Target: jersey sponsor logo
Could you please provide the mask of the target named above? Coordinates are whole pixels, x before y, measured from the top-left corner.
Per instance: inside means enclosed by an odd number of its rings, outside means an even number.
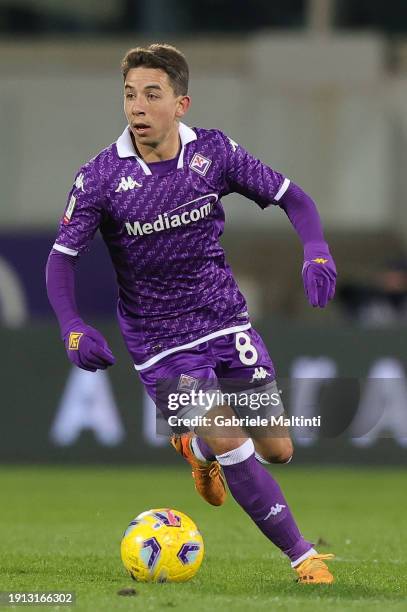
[[[75,183],[75,187],[79,190],[80,189],[83,193],[84,191],[84,175],[85,174],[81,173],[76,177]]]
[[[282,504],[276,503],[273,507],[272,505],[269,512],[263,520],[267,520],[270,516],[275,516],[281,512],[286,506]]]
[[[77,332],[71,332],[69,336],[69,343],[68,341],[69,350],[79,350],[79,346],[80,340],[83,335],[83,333]]]
[[[262,367],[256,367],[251,380],[250,382],[253,382],[257,380],[261,380],[266,378],[271,375]]]
[[[127,176],[129,177],[122,177],[115,191],[116,193],[124,191],[132,190],[137,187],[141,187],[143,185],[132,178],[133,177]]]
[[[211,160],[198,153],[195,153],[189,165],[192,170],[203,176],[205,176],[212,162]]]
[[[141,221],[131,222],[126,222],[125,227],[129,235],[138,236],[143,236],[193,223],[203,219],[211,213],[213,206],[218,200],[218,195],[214,193],[199,197],[177,207],[171,211],[161,214],[152,222],[139,223]],[[174,212],[180,209],[203,200],[209,200],[190,210],[186,210],[179,214]]]
[[[63,218],[63,222],[65,225],[69,223],[71,219],[74,209],[76,205],[76,198],[73,194],[70,199],[66,210]]]

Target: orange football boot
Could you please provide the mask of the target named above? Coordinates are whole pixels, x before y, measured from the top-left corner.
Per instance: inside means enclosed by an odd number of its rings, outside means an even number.
[[[226,487],[224,478],[218,461],[212,461],[204,463],[196,458],[191,448],[191,441],[194,436],[191,432],[179,436],[173,435],[171,438],[171,443],[175,450],[182,455],[192,468],[192,474],[197,492],[210,504],[215,506],[219,506],[223,504],[226,498]]]
[[[317,554],[307,558],[300,564],[294,568],[298,575],[297,583],[306,584],[330,584],[334,582],[334,578],[323,560],[331,559],[335,556],[332,554]]]

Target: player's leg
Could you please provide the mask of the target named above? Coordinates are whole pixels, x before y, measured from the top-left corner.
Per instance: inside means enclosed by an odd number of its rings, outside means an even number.
[[[219,506],[223,504],[226,498],[226,490],[225,481],[219,464],[212,451],[208,448],[209,459],[198,450],[192,448],[192,443],[196,440],[196,436],[191,432],[178,435],[174,434],[171,438],[171,443],[174,448],[190,465],[192,469],[192,476],[194,480],[196,490],[206,502],[214,506]]]
[[[304,583],[304,577],[312,576],[311,580],[315,582],[332,582],[333,578],[325,564],[310,542],[304,539],[295,522],[288,503],[275,479],[255,458],[255,446],[249,436],[255,434],[257,447],[261,456],[267,460],[287,461],[292,455],[292,446],[289,433],[282,425],[281,426],[252,429],[249,435],[246,431],[230,433],[226,436],[220,432],[209,432],[202,428],[196,428],[199,445],[201,440],[211,449],[221,465],[230,490],[234,498],[267,537],[287,555],[298,572],[299,578]],[[260,417],[280,416],[283,412],[283,408],[274,379],[275,375],[273,365],[259,336],[253,330],[251,334],[244,337],[240,347],[236,338],[220,338],[212,348],[214,354],[218,354],[221,365],[215,372],[224,376],[220,382],[224,389],[228,384],[224,377],[231,376],[233,384],[228,387],[228,391],[243,389],[242,394],[245,400],[253,400],[250,396],[253,386],[256,393],[255,399],[259,400],[259,393],[268,394],[272,398],[269,404],[260,404]],[[233,412],[241,417],[245,416],[237,397]],[[243,405],[250,408],[250,402],[245,401]],[[217,409],[231,411],[230,407]],[[308,573],[301,572],[305,566]],[[234,358],[237,352],[238,361]]]
[[[223,432],[198,427],[196,433],[212,450],[221,466],[232,496],[268,539],[272,542],[290,559],[292,567],[295,568],[301,582],[326,583],[332,582],[333,578],[323,560],[333,557],[331,555],[318,555],[311,542],[304,539],[300,532],[285,498],[277,482],[265,468],[256,460],[253,441],[247,437],[242,429],[237,428],[233,431]],[[227,417],[234,414],[233,410],[226,405],[210,411],[209,415],[221,414]]]
[[[266,348],[255,330],[248,332],[239,334],[241,343],[239,346],[235,334],[231,334],[229,338],[225,340],[221,338],[213,343],[216,348],[214,352],[221,357],[221,363],[215,370],[221,381],[223,390],[232,394],[236,389],[233,383],[237,383],[237,389],[243,389],[243,395],[248,396],[251,392],[269,396],[270,398],[278,396],[278,403],[260,404],[256,407],[255,413],[250,413],[251,407],[244,403],[244,407],[232,406],[236,413],[240,417],[257,415],[269,421],[271,416],[276,417],[284,416],[284,410],[275,379],[274,367]],[[294,450],[288,428],[284,424],[270,425],[266,426],[245,428],[248,435],[254,442],[256,459],[264,464],[275,463],[289,463],[292,458]],[[214,460],[215,456],[210,448],[202,438],[196,436],[191,438],[190,445],[195,456],[201,460]],[[248,365],[248,361],[253,362],[253,366]],[[250,353],[250,348],[256,352]]]
[[[275,463],[286,464],[290,462],[294,453],[294,447],[287,427],[283,426],[275,426],[270,428],[269,432],[266,435],[263,428],[247,428],[247,432],[249,436],[253,441],[255,449],[255,456],[257,460],[266,465]],[[190,442],[190,446],[196,458],[202,461],[211,461],[215,460],[215,456],[212,450],[206,442],[201,438],[193,434],[189,434]]]
[[[220,431],[215,428],[196,428],[197,435],[211,448],[222,468],[231,493],[235,499],[265,535],[269,539],[288,556],[292,563],[300,563],[303,559],[316,553],[313,548],[312,544],[303,538],[295,522],[287,502],[278,484],[268,471],[256,460],[253,441],[242,430],[237,428],[233,431]],[[230,407],[224,406],[209,412],[215,414],[233,415],[234,411]]]
[[[277,425],[271,425],[263,427],[248,427],[247,432],[254,442],[256,459],[264,464],[271,464],[275,463],[286,464],[290,462],[294,453],[294,448],[288,427],[279,424]],[[282,416],[285,416],[283,411]]]
[[[277,463],[282,464],[288,464],[292,459],[294,452],[293,444],[290,437],[278,438],[269,437],[265,438],[262,433],[257,438],[255,433],[250,432],[250,436],[254,443],[256,459],[265,465]]]
[[[254,328],[250,330],[231,335],[223,341],[217,343],[217,348],[221,358],[216,373],[221,382],[223,390],[231,392],[236,391],[242,395],[244,399],[250,398],[250,403],[243,402],[240,406],[238,401],[232,405],[237,415],[242,418],[255,416],[268,421],[268,425],[245,427],[248,434],[254,441],[256,457],[261,463],[288,463],[293,455],[293,446],[288,428],[282,424],[271,424],[271,418],[284,417],[284,409],[279,390],[275,380],[276,376],[273,363],[261,338]],[[264,398],[269,398],[267,402],[263,402]]]
[[[179,410],[172,412],[169,408],[167,398],[170,392],[176,396],[194,389],[198,392],[198,385],[203,380],[207,386],[215,377],[211,365],[202,350],[198,351],[192,349],[188,351],[181,351],[168,356],[153,366],[141,372],[140,377],[147,391],[161,413],[168,433],[172,430],[168,425],[169,418],[180,414]],[[195,435],[190,432],[180,435],[180,428],[175,428],[177,435],[171,436],[171,442],[176,451],[180,453],[191,466],[196,490],[210,505],[219,506],[224,503],[226,496],[226,488],[224,478],[218,462],[209,448],[202,440],[200,444],[205,455],[200,452],[198,447],[193,452],[192,443],[195,439]],[[184,417],[189,416],[187,415],[184,408]]]

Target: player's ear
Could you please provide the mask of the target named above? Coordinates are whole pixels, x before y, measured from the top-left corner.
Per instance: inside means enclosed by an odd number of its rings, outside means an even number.
[[[177,103],[176,112],[176,117],[180,118],[181,117],[186,114],[186,113],[189,109],[191,104],[191,100],[190,96],[184,95],[186,96],[180,96]]]

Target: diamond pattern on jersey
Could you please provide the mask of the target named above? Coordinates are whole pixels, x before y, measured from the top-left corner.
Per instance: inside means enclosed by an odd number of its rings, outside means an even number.
[[[135,362],[140,363],[169,348],[189,342],[217,330],[244,323],[241,314],[248,308],[226,262],[219,238],[224,228],[225,217],[220,197],[235,191],[254,200],[263,208],[270,204],[284,181],[284,177],[259,161],[219,131],[195,128],[198,138],[185,146],[183,167],[163,175],[146,175],[135,157],[119,158],[115,144],[109,146],[80,169],[68,197],[76,197],[75,212],[68,225],[61,221],[56,243],[80,253],[86,251],[98,227],[108,247],[116,271],[119,288],[119,321],[126,342]],[[190,166],[198,161],[201,173],[195,172]]]

